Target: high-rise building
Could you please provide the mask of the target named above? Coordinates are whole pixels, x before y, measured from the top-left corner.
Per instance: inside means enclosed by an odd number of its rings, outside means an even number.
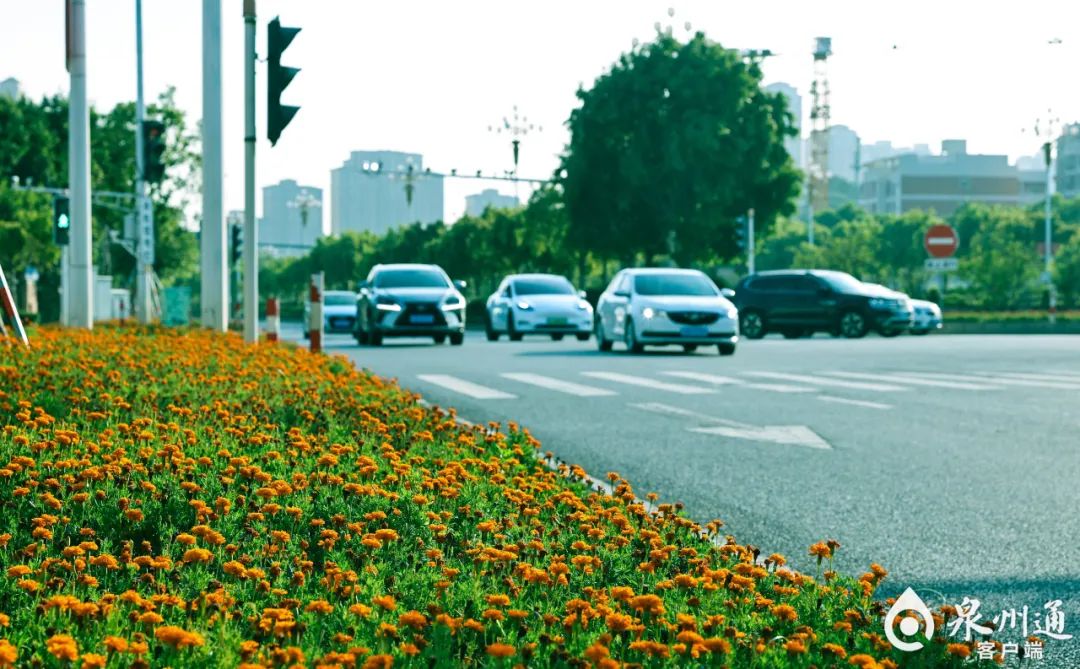
[[[793,137],[785,138],[784,145],[796,166],[800,169],[804,168],[801,132],[802,120],[802,114],[801,97],[795,87],[785,82],[778,82],[765,86],[764,90],[773,93],[780,93],[787,99],[788,109],[792,116],[795,127],[799,134]]]
[[[1056,188],[1058,192],[1067,197],[1075,197],[1080,195],[1080,123],[1072,123],[1064,127],[1061,136],[1057,139]]]
[[[485,189],[479,193],[466,196],[466,214],[470,216],[480,216],[488,207],[495,208],[516,208],[521,204],[517,197],[502,194],[494,189]]]
[[[263,216],[259,229],[259,241],[260,251],[268,251],[277,256],[293,256],[306,254],[324,234],[322,189],[309,186],[302,186],[290,179],[263,188]]]
[[[939,215],[948,216],[966,202],[1020,206],[1039,201],[1045,191],[1045,172],[1018,169],[1017,165],[1010,165],[1006,155],[968,154],[965,140],[944,140],[941,155],[922,155],[910,153],[879,159],[865,164],[858,203],[872,213],[889,213],[898,215],[911,210],[935,211]]]
[[[859,177],[858,173],[860,164],[860,139],[857,133],[847,126],[843,125],[831,125],[828,131],[829,150],[828,161],[828,171],[830,176],[837,177],[853,183],[857,182]]]
[[[331,233],[336,235],[346,231],[368,231],[381,234],[394,227],[416,222],[430,223],[442,220],[444,215],[444,185],[442,176],[428,173],[423,166],[422,155],[392,151],[354,151],[341,167],[331,171]]]
[[[8,78],[0,82],[0,97],[6,97],[11,99],[15,99],[19,98],[21,94],[21,90],[19,82],[16,78]]]

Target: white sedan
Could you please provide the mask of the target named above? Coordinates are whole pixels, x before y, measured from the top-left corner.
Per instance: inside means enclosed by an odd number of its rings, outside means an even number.
[[[487,300],[485,329],[488,341],[496,341],[504,332],[511,341],[520,341],[525,334],[544,334],[556,341],[571,333],[584,342],[590,337],[593,324],[593,308],[586,300],[584,292],[575,290],[570,281],[564,277],[550,274],[517,274],[505,277],[498,288]]]
[[[738,341],[738,312],[730,300],[734,293],[728,289],[720,290],[708,276],[697,270],[673,269],[624,269],[616,275],[598,302],[594,329],[598,347],[602,351],[610,351],[615,341],[622,341],[629,352],[638,353],[647,345],[681,345],[688,353],[701,345],[716,345],[721,355],[733,355]]]
[[[941,308],[935,303],[930,301],[911,299],[914,313],[913,322],[909,330],[911,334],[922,335],[929,333],[930,330],[942,328],[943,320]]]

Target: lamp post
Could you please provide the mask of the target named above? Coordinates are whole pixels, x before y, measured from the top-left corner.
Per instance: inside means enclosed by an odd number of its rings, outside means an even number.
[[[1056,287],[1053,280],[1052,270],[1053,265],[1052,224],[1052,182],[1053,146],[1055,139],[1055,130],[1058,120],[1052,117],[1049,109],[1046,119],[1036,123],[1035,130],[1036,136],[1043,140],[1042,147],[1046,171],[1046,180],[1044,214],[1044,270],[1042,278],[1048,293],[1048,319],[1051,324],[1056,323]]]

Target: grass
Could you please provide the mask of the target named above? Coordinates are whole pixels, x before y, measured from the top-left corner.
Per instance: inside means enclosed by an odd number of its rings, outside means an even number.
[[[102,327],[91,332],[35,329],[31,350],[0,342],[0,666],[63,667],[243,667],[526,666],[931,667],[958,667],[972,647],[935,640],[922,652],[901,657],[883,638],[883,604],[872,595],[886,571],[877,565],[857,579],[830,570],[836,542],[814,544],[819,572],[805,575],[786,568],[784,559],[722,536],[719,520],[699,527],[672,505],[645,506],[618,474],[609,474],[613,496],[591,491],[578,467],[550,468],[537,457],[540,444],[517,425],[464,428],[449,414],[419,407],[415,395],[339,360],[283,345],[246,346],[238,337],[199,331]]]
[[[977,311],[955,310],[946,309],[944,313],[944,322],[970,323],[1046,323],[1048,318],[1046,310],[989,311]],[[1080,320],[1080,310],[1059,310],[1056,316],[1058,322],[1074,322]]]

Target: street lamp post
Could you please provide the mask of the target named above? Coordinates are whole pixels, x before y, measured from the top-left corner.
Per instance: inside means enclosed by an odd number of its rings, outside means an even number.
[[[1048,109],[1047,119],[1036,123],[1035,134],[1039,137],[1044,139],[1042,146],[1046,171],[1045,199],[1044,208],[1044,270],[1042,278],[1047,288],[1048,306],[1048,319],[1051,324],[1056,322],[1056,288],[1053,279],[1052,208],[1052,180],[1053,146],[1055,138],[1055,128],[1057,121]]]

